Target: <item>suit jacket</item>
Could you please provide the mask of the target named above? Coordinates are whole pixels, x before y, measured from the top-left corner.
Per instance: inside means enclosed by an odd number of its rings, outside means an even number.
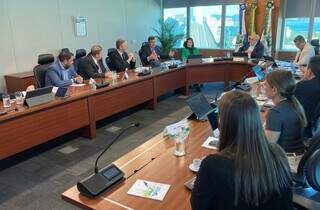
[[[294,62],[295,64],[300,66],[303,65],[308,65],[309,61],[310,61],[311,57],[315,56],[315,51],[314,47],[311,44],[307,43],[306,43],[305,47],[296,54],[296,57]]]
[[[90,52],[87,56],[81,59],[80,60],[78,65],[79,67],[80,75],[84,78],[82,79],[87,80],[91,78],[104,78],[105,76],[106,69],[103,63],[103,59],[101,59],[98,63],[102,72],[103,73],[99,73],[98,71],[98,67],[95,62],[92,56],[91,57],[91,53]]]
[[[142,61],[143,65],[148,65],[155,66],[160,64],[154,60],[148,60],[148,58],[152,53],[151,49],[147,43],[146,45],[142,46],[139,52],[141,61]],[[155,49],[156,54],[157,54],[159,59],[167,59],[170,57],[167,55],[163,54],[159,46],[156,46]]]
[[[63,76],[62,71],[67,71],[63,69],[59,61],[60,60],[56,60],[52,65],[50,65],[45,77],[45,86],[46,86],[66,87],[72,85],[73,81],[72,82],[72,78],[77,76],[78,75],[74,69],[74,68],[73,64],[68,70],[68,78],[67,80],[63,80]]]
[[[263,57],[264,53],[264,46],[259,40],[258,42],[254,48],[251,54],[251,58],[254,58],[258,59]],[[242,46],[239,50],[239,52],[244,52],[249,49],[250,45],[248,42],[246,45]]]
[[[122,55],[122,58],[121,56],[118,51],[119,50],[116,50],[110,54],[111,65],[113,69],[111,70],[116,70],[118,72],[124,71],[126,68],[130,69],[134,69],[135,67],[135,63],[136,62],[132,61],[129,63],[127,62],[128,58],[129,58],[127,53],[125,51]]]

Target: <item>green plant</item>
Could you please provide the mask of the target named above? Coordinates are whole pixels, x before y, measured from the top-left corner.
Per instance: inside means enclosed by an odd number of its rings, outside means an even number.
[[[154,28],[153,29],[156,33],[157,34],[156,37],[161,44],[161,45],[163,52],[163,53],[168,54],[171,49],[175,46],[177,42],[181,40],[184,36],[184,34],[175,34],[175,30],[176,24],[169,23],[165,21],[162,19],[161,19],[157,22],[159,22],[160,28],[159,30]]]

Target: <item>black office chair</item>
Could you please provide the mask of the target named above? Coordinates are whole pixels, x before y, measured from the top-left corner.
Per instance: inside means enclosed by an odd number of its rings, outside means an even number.
[[[115,50],[116,52],[116,48],[109,48],[108,51],[106,59],[105,57],[105,62],[108,67],[110,70],[114,70],[115,69],[110,58],[111,52],[112,54]]]
[[[308,148],[301,159],[298,166],[296,174],[292,174],[294,183],[295,182],[295,187],[307,187],[306,178],[307,163],[311,156],[319,149],[320,149],[320,133],[317,133],[317,135],[313,136],[311,140],[310,139],[310,144]]]
[[[144,60],[142,58],[142,48],[148,44],[148,42],[143,42],[141,46],[141,48],[138,52],[140,59],[141,63],[143,66],[147,66],[148,64],[144,62]]]
[[[68,49],[70,48],[63,48],[59,51],[62,52],[72,52]]]
[[[317,149],[310,157],[308,161],[307,160],[306,173],[306,178],[309,185],[315,190],[320,191],[320,149]]]
[[[74,66],[75,70],[78,74],[80,73],[79,64],[79,63],[82,57],[83,58],[87,54],[85,49],[78,49],[77,48],[74,62]]]
[[[78,49],[76,50],[75,59],[83,58],[82,57],[86,56],[86,54],[87,54],[85,49]]]
[[[313,136],[320,132],[320,102],[319,102],[315,110],[313,115],[314,117],[311,122],[311,126],[312,136]]]
[[[34,73],[35,79],[37,83],[37,87],[41,88],[44,87],[45,87],[45,76],[49,66],[54,62],[54,56],[51,54],[42,54],[38,56],[38,65],[34,67],[33,71]]]
[[[314,39],[312,40],[311,40],[310,44],[314,47],[315,51],[315,55],[319,55],[319,50],[320,44],[319,43],[319,39]]]

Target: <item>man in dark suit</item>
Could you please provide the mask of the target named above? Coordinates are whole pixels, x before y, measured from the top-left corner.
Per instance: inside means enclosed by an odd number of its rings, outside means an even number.
[[[134,69],[135,67],[135,59],[133,54],[131,53],[127,53],[128,49],[128,45],[126,41],[122,39],[118,39],[116,42],[116,50],[110,54],[110,56],[111,64],[113,68],[112,70],[116,70],[118,72],[124,71],[127,69]]]
[[[103,63],[102,54],[102,47],[98,45],[94,45],[91,49],[91,51],[86,57],[82,58],[79,62],[79,68],[80,74],[83,78],[83,79],[87,80],[91,78],[102,78],[111,77],[111,72],[106,70],[106,69]]]
[[[167,59],[173,57],[174,57],[174,51],[169,50],[171,51],[167,54],[164,54],[161,50],[159,46],[156,45],[156,40],[154,36],[150,36],[148,39],[148,43],[146,45],[142,46],[139,52],[140,57],[143,64],[144,65],[158,66],[160,64],[160,60],[163,59]]]
[[[243,52],[248,53],[249,58],[253,58],[258,59],[262,58],[264,54],[264,45],[260,42],[260,38],[259,35],[255,34],[249,36],[249,42],[243,46],[239,49],[239,52]]]

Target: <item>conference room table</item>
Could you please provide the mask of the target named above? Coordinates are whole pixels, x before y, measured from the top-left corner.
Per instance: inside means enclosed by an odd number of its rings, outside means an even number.
[[[191,210],[190,199],[191,191],[184,186],[184,183],[196,176],[196,173],[190,170],[189,166],[195,158],[202,158],[210,154],[216,153],[216,150],[209,149],[201,146],[208,137],[212,134],[212,130],[208,122],[194,121],[189,121],[190,131],[189,135],[186,140],[186,156],[178,157],[173,154],[174,146],[174,140],[164,137],[162,132],[140,146],[113,162],[125,173],[125,181],[115,186],[111,190],[106,192],[95,198],[89,198],[80,194],[75,185],[61,194],[62,199],[82,209],[110,209],[115,210],[119,209],[133,210],[162,210],[166,209],[171,210]],[[166,184],[170,185],[168,192],[162,201],[139,197],[127,194],[128,191],[138,179]],[[315,202],[294,192],[293,201],[301,206],[307,207],[315,210],[320,208],[320,203]],[[265,121],[266,112],[261,112],[261,121]]]
[[[65,98],[57,98],[50,102],[32,107],[22,106],[18,106],[13,103],[10,108],[6,108],[7,114],[0,116],[0,160],[1,160],[71,132],[78,131],[81,135],[90,139],[94,139],[96,135],[96,122],[133,107],[141,104],[145,104],[152,109],[156,109],[158,100],[158,97],[170,91],[179,90],[185,95],[189,95],[189,89],[190,85],[208,82],[223,81],[226,86],[232,80],[239,80],[250,71],[254,64],[243,62],[224,61],[220,62],[213,62],[189,65],[182,66],[178,68],[165,70],[157,69],[153,69],[151,74],[146,76],[138,76],[133,70],[129,71],[129,80],[123,80],[123,74],[120,74],[117,80],[106,79],[111,85],[97,90],[91,89],[89,85],[69,87],[70,96]],[[3,107],[2,102],[0,102],[0,107]]]

